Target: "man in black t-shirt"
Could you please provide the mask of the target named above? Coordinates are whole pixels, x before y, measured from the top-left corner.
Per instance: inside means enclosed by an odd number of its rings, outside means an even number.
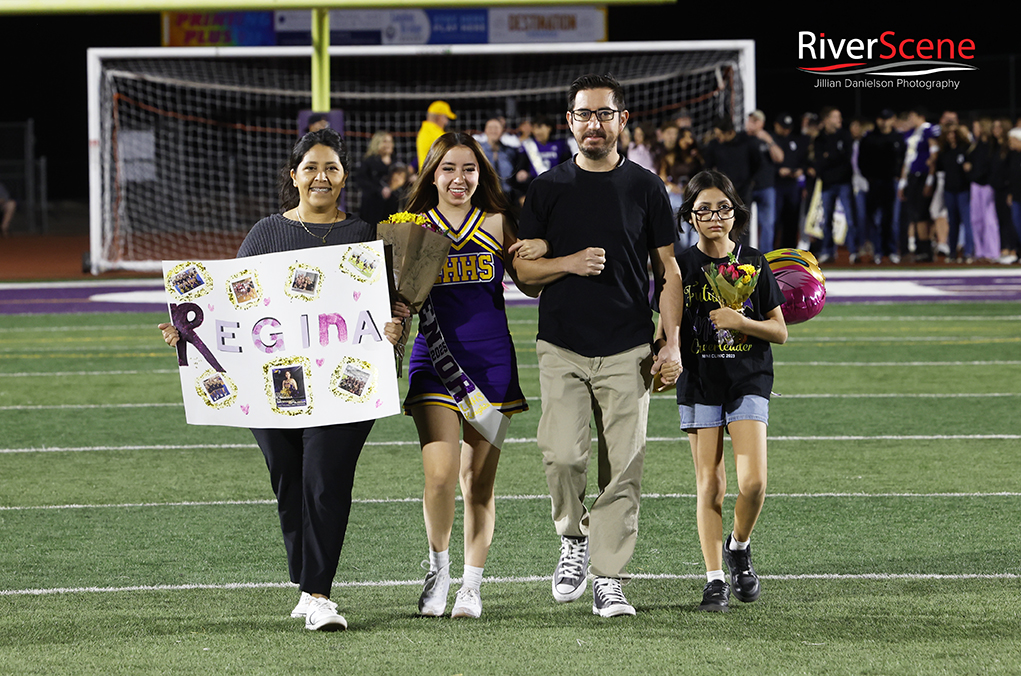
[[[869,186],[866,201],[865,228],[864,238],[870,240],[874,247],[874,263],[879,264],[883,255],[888,256],[890,261],[896,263],[900,261],[895,232],[893,228],[894,203],[896,199],[896,187],[904,157],[904,138],[893,127],[895,114],[889,109],[883,111],[876,117],[876,127],[862,138],[859,148],[858,165]],[[876,219],[877,212],[879,217],[878,223]]]
[[[529,187],[522,213],[519,237],[542,240],[547,243],[546,257],[535,260],[514,259],[521,282],[545,285],[540,300],[537,350],[543,407],[537,435],[552,498],[553,521],[561,538],[561,555],[553,580],[553,597],[560,602],[574,601],[585,592],[587,563],[593,575],[593,613],[605,617],[635,614],[620,588],[635,546],[650,387],[653,375],[664,365],[679,369],[679,324],[683,303],[680,278],[672,247],[676,231],[666,190],[658,177],[619,155],[616,139],[628,121],[620,85],[610,76],[585,75],[574,82],[569,92],[567,120],[581,153],[536,178]],[[650,344],[654,336],[647,267],[650,256],[657,286],[661,290],[661,320],[667,339],[654,357]],[[599,495],[588,510],[584,504],[591,447],[589,423],[594,414],[598,439]]]
[[[774,123],[774,137],[785,153],[783,159],[778,165],[775,185],[778,239],[780,248],[791,248],[796,246],[799,237],[800,215],[806,170],[808,166],[808,152],[809,140],[806,136],[794,132],[794,118],[786,113],[780,113]]]
[[[752,200],[757,206],[758,235],[757,247],[766,253],[774,248],[775,238],[776,202],[776,182],[778,165],[784,161],[784,150],[765,129],[765,114],[760,110],[755,110],[747,117],[746,128],[750,143],[759,155],[759,166],[752,178],[753,182]]]
[[[842,113],[837,108],[827,107],[821,112],[822,130],[813,142],[814,160],[811,170],[822,183],[823,218],[822,223],[824,234],[822,242],[816,247],[819,263],[835,259],[837,244],[846,244],[852,264],[857,260],[857,234],[855,230],[852,183],[853,169],[851,160],[853,140],[849,131],[843,127]],[[842,207],[847,227],[845,240],[839,243],[834,241],[832,223],[838,199]]]
[[[753,179],[759,169],[761,158],[757,145],[752,143],[751,137],[743,131],[737,131],[731,118],[725,115],[717,118],[713,124],[714,139],[704,148],[703,155],[706,169],[714,169],[726,175],[730,178],[743,202],[747,205],[752,202]]]

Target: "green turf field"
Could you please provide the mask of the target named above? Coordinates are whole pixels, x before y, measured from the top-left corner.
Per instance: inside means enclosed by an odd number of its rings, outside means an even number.
[[[1021,307],[1005,304],[830,305],[819,318],[791,328],[789,343],[774,349],[777,375],[771,409],[769,497],[753,538],[762,599],[720,615],[695,612],[705,576],[694,523],[693,468],[671,395],[657,395],[652,403],[638,547],[627,592],[639,615],[603,620],[591,614],[590,596],[567,606],[553,603],[548,583],[559,552],[535,438],[539,410],[534,307],[509,311],[530,412],[514,417],[498,477],[497,531],[483,586],[484,614],[480,621],[415,617],[427,546],[421,514],[421,464],[412,420],[399,416],[378,421],[360,462],[355,505],[333,597],[351,625],[347,632],[317,635],[287,615],[299,595],[287,582],[285,557],[265,466],[248,430],[185,425],[175,357],[154,329],[160,314],[3,316],[0,330],[0,674],[712,674],[1021,674],[1021,561],[1017,523],[1021,510]],[[450,548],[455,575],[462,563],[457,528]]]

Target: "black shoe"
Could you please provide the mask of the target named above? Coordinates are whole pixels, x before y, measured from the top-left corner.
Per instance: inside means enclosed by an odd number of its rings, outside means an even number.
[[[733,536],[729,534],[723,546],[723,558],[729,572],[734,595],[739,600],[743,602],[753,602],[760,596],[760,586],[759,579],[752,566],[750,544],[744,551],[732,551],[729,546]]]
[[[725,581],[715,580],[706,583],[703,590],[703,597],[701,605],[698,606],[698,610],[708,612],[727,612],[729,605],[730,587]]]

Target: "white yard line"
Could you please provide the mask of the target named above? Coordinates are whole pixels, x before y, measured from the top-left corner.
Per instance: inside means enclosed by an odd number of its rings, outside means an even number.
[[[86,331],[107,331],[130,330],[139,330],[152,331],[155,336],[156,327],[148,325],[73,325],[69,326],[29,327],[0,327],[0,334],[9,333],[44,332],[72,332],[76,333]]]
[[[0,512],[78,510],[89,509],[124,509],[182,507],[257,506],[277,504],[275,499],[257,499],[251,500],[189,501],[105,504],[76,504],[21,506],[0,506]],[[816,493],[770,493],[765,497],[772,499],[857,499],[920,498],[924,499],[975,498],[1021,498],[1021,492],[982,492],[892,493],[838,492]],[[422,503],[422,497],[376,498],[353,499],[354,504],[391,504]],[[497,495],[494,499],[502,501],[548,501],[551,496],[544,494],[522,494],[518,495]],[[696,494],[678,493],[646,493],[641,496],[643,500],[672,499],[696,499]],[[727,494],[726,498],[736,498],[736,494]],[[585,499],[594,499],[596,495],[587,495]],[[462,501],[459,495],[455,500]]]
[[[184,584],[180,585],[151,585],[104,587],[50,588],[0,590],[0,596],[38,596],[47,595],[168,591],[263,589],[298,589],[294,583],[271,583]],[[760,575],[760,579],[782,581],[814,580],[835,581],[868,580],[877,581],[900,580],[925,580],[948,581],[979,580],[1021,580],[1021,575],[1010,573],[984,574],[903,574],[887,573],[825,574],[786,574]],[[333,582],[334,589],[353,588],[416,587],[422,584],[421,578],[409,580],[386,580]],[[548,582],[551,576],[528,576],[486,577],[485,583],[514,584]],[[642,580],[704,580],[705,575],[701,573],[684,574],[634,574],[632,578]],[[452,583],[459,584],[461,580],[452,578]]]
[[[955,440],[969,441],[974,440],[1021,440],[1021,434],[970,434],[968,435],[898,435],[856,436],[846,435],[824,436],[768,436],[769,441],[869,441],[880,440],[884,441]],[[148,451],[210,449],[216,450],[229,449],[257,449],[256,444],[186,444],[184,445],[131,445],[109,446],[53,447],[0,448],[0,454],[19,453],[82,452],[137,450]],[[419,442],[410,440],[366,442],[365,446],[417,446]],[[677,435],[677,437],[648,437],[647,442],[680,442],[688,440]],[[505,440],[505,444],[536,444],[536,438],[513,438]]]
[[[852,367],[856,368],[865,367],[910,367],[987,366],[1012,366],[1021,365],[1021,360],[995,360],[977,361],[926,361],[904,362],[889,361],[879,362],[842,362],[814,361],[804,362],[778,361],[774,362],[774,366],[799,366]],[[83,376],[131,375],[170,374],[178,373],[178,369],[148,369],[142,370],[79,371],[0,373],[0,377],[6,378],[13,377],[60,377]],[[538,368],[537,364],[519,364],[518,368],[534,369]]]
[[[80,376],[85,377],[119,375],[140,375],[163,374],[176,374],[180,371],[177,369],[153,369],[151,370],[121,370],[99,371],[71,371],[49,372],[32,372],[0,373],[0,377],[6,378],[13,377],[75,377]]]
[[[985,321],[1021,321],[1021,315],[1003,315],[1001,316],[956,316],[952,317],[934,316],[920,316],[916,317],[910,316],[818,316],[813,319],[813,324],[832,322],[868,322],[879,321],[883,322],[890,321],[925,322],[964,321],[968,322]]]
[[[935,342],[939,341],[952,342],[1010,342],[1021,341],[1021,337],[1011,336],[992,336],[972,335],[970,336],[802,336],[789,337],[787,342],[860,343],[891,342],[901,342],[905,343],[918,342]]]
[[[832,399],[907,398],[924,398],[941,399],[1014,397],[1021,396],[1019,392],[1009,392],[1005,393],[826,393],[774,395],[779,398],[788,399]],[[183,403],[168,402],[170,403],[131,403],[109,404],[73,404],[51,405],[16,405],[0,406],[0,411],[13,410],[49,410],[72,409],[104,409],[182,407]],[[651,395],[653,400],[675,400],[674,395]]]
[[[20,405],[0,406],[0,411],[21,410],[49,410],[72,409],[109,409],[142,408],[183,407],[183,403],[122,403],[120,404],[75,404],[53,405]]]

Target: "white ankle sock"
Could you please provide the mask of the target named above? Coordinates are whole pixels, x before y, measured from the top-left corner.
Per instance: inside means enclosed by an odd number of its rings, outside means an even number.
[[[730,540],[729,549],[732,551],[743,551],[749,546],[750,540],[742,542],[737,540],[736,536],[732,534]]]
[[[708,571],[706,575],[708,582],[717,581],[725,581],[726,579],[723,570],[715,570],[713,571]]]
[[[480,587],[483,576],[483,572],[484,568],[465,565],[464,567],[463,582],[463,587],[478,590]]]
[[[430,550],[429,555],[430,571],[438,571],[449,567],[449,550],[445,550],[441,552],[435,552]]]

